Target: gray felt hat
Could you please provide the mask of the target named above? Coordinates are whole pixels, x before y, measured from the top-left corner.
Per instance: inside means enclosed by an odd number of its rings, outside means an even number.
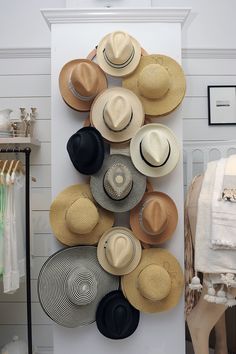
[[[104,160],[102,168],[95,174],[91,176],[90,183],[91,191],[94,198],[103,208],[115,212],[125,212],[131,209],[137,205],[141,199],[146,189],[146,176],[137,171],[129,157],[121,154],[115,154],[109,156]]]
[[[52,255],[44,264],[40,272],[38,280],[38,293],[41,306],[47,315],[54,321],[60,325],[71,328],[86,325],[95,321],[96,310],[99,303],[103,296],[113,290],[117,290],[119,285],[119,278],[105,272],[98,262],[97,257],[97,248],[92,246],[78,246],[64,249]]]

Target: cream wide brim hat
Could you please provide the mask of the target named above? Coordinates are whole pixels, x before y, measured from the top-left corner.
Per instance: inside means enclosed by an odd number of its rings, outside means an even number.
[[[146,115],[155,116],[159,116],[166,115],[173,111],[182,101],[185,95],[186,89],[186,82],[184,73],[181,67],[175,60],[168,56],[162,55],[148,55],[146,56],[142,56],[138,66],[136,70],[130,75],[122,80],[122,84],[125,88],[129,89],[135,93],[140,99],[143,105],[144,109]],[[139,89],[138,83],[138,79],[140,74],[145,67],[150,64],[159,64],[163,66],[167,71],[169,75],[170,80],[170,84],[168,92],[160,98],[156,99],[152,99],[142,96]]]
[[[62,243],[68,246],[83,245],[92,245],[97,244],[100,238],[105,231],[113,226],[114,222],[114,214],[96,205],[97,209],[99,215],[98,222],[91,232],[83,234],[78,234],[71,231],[68,227],[66,220],[66,214],[70,206],[76,201],[80,198],[87,198],[95,204],[94,198],[93,198],[88,184],[77,184],[69,187],[62,191],[54,200],[51,205],[49,217],[51,226],[53,233],[58,240]]]
[[[114,227],[105,232],[99,241],[97,248],[97,254],[98,260],[101,266],[109,273],[116,275],[122,275],[127,274],[134,270],[137,266],[141,258],[142,249],[140,242],[128,228],[122,227]],[[121,268],[117,268],[111,265],[108,260],[106,254],[106,245],[110,237],[119,233],[126,235],[130,238],[133,245],[133,257],[131,261],[128,265]],[[127,250],[121,249],[118,256],[122,258],[122,251],[123,253]]]
[[[121,87],[114,87],[105,90],[99,95],[96,98],[93,103],[91,108],[90,115],[91,125],[95,127],[101,134],[106,141],[113,143],[120,143],[128,141],[135,135],[138,130],[144,123],[144,112],[142,104],[138,97],[134,93],[129,90],[125,89]],[[122,95],[126,97],[130,104],[132,108],[133,114],[132,118],[128,126],[121,131],[112,131],[105,123],[103,118],[104,108],[108,100],[116,95]]]
[[[130,153],[132,161],[137,170],[149,177],[161,177],[170,173],[176,166],[179,160],[180,156],[180,147],[176,137],[171,129],[164,125],[156,123],[151,123],[144,126],[140,128],[136,134],[132,139],[130,145]],[[168,159],[164,165],[159,167],[153,167],[147,164],[141,155],[140,150],[140,144],[144,137],[146,133],[150,132],[156,130],[164,134],[167,138],[169,142],[171,151]]]
[[[148,313],[153,313],[165,311],[169,310],[174,307],[179,303],[183,291],[184,281],[184,277],[182,269],[178,261],[171,253],[164,249],[158,248],[150,248],[142,251],[142,255],[141,260],[138,266],[130,273],[121,277],[121,287],[125,295],[131,304],[137,309],[143,312]],[[168,273],[170,277],[171,281],[171,286],[170,291],[166,298],[159,301],[152,301],[148,299],[143,296],[138,288],[137,283],[138,277],[141,272],[145,268],[150,265],[156,265],[164,268]],[[160,288],[162,285],[160,282]]]

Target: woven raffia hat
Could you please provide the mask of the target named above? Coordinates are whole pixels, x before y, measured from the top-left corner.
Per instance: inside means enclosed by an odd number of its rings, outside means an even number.
[[[178,220],[178,214],[176,206],[173,200],[166,194],[161,192],[154,191],[152,192],[145,193],[143,198],[137,206],[131,210],[130,215],[130,225],[132,230],[137,238],[141,241],[148,244],[160,244],[170,239],[174,232],[176,228]]]
[[[147,176],[152,177],[160,177],[166,175],[172,171],[176,166],[179,160],[180,154],[180,149],[179,144],[176,137],[171,129],[164,125],[155,123],[151,123],[144,126],[139,129],[135,136],[131,139],[130,150],[131,158],[134,165],[139,171]]]
[[[97,244],[100,238],[105,231],[113,226],[114,221],[114,217],[113,213],[107,211],[96,205],[93,198],[88,184],[77,184],[69,187],[59,193],[52,203],[50,209],[50,223],[54,234],[59,241],[64,244],[69,246],[82,245],[90,245]]]
[[[92,125],[98,130],[99,130],[104,139],[110,142],[122,142],[130,140],[144,123],[144,113],[141,101],[139,99],[134,93],[129,90],[119,87],[113,87],[102,92],[95,100],[91,108],[90,117]]]
[[[90,183],[91,191],[94,198],[102,207],[108,210],[116,212],[124,212],[128,211],[138,204],[142,198],[146,188],[146,177],[136,170],[130,158],[127,156],[119,154],[115,154],[109,156],[105,159],[101,169],[95,174],[91,176]]]
[[[75,59],[65,64],[62,69],[59,76],[59,86],[61,94],[65,102],[72,108],[79,111],[89,111],[91,106],[94,99],[103,89],[107,88],[107,80],[105,75],[99,66],[95,63],[89,60],[85,59]]]
[[[47,315],[54,321],[60,325],[70,328],[89,324],[95,321],[95,317],[98,304],[103,297],[111,291],[118,289],[119,283],[118,277],[113,276],[104,271],[98,262],[96,254],[96,247],[90,246],[82,246],[78,247],[73,247],[64,249],[54,254],[46,261],[41,270],[38,279],[38,292],[40,304]]]
[[[138,66],[134,73],[128,77],[123,79],[123,87],[131,90],[139,97],[143,104],[144,110],[146,115],[155,116],[166,115],[175,109],[182,101],[184,97],[186,89],[186,83],[184,73],[180,65],[175,60],[168,56],[162,55],[148,55],[142,57]]]
[[[136,268],[141,258],[141,246],[140,242],[128,228],[122,227],[114,227],[105,232],[101,238],[98,244],[97,252],[98,260],[101,266],[108,272],[115,275],[122,275],[127,274]]]
[[[116,31],[106,35],[99,43],[97,49],[97,59],[98,63],[104,72],[110,75],[120,77],[128,75],[134,71],[138,65],[141,57],[141,48],[139,43],[132,37],[128,33],[121,31]]]
[[[177,305],[179,301],[183,291],[184,280],[182,268],[176,258],[171,253],[164,249],[154,248],[142,250],[142,257],[139,264],[135,270],[121,278],[123,291],[125,295],[131,304],[137,309],[144,312],[149,313],[159,312],[169,310]]]

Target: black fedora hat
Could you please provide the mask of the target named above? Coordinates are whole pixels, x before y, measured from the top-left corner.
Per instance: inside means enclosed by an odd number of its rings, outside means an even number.
[[[116,290],[109,293],[103,297],[98,306],[96,313],[96,321],[97,327],[101,334],[108,338],[113,339],[123,339],[128,337],[134,333],[139,323],[140,312],[131,305],[120,290]]]
[[[103,163],[104,157],[104,142],[102,137],[98,130],[92,127],[84,127],[79,130],[74,134],[70,138],[67,143],[67,150],[69,154],[71,160],[74,166],[79,172],[83,174],[90,175],[96,173],[101,167]]]

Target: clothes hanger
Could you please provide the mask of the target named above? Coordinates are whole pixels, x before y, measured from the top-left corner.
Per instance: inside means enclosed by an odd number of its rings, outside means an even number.
[[[7,167],[8,160],[2,161],[1,159],[1,162],[4,162],[2,168],[1,167],[0,179],[0,183],[3,184],[5,183],[4,173],[5,171],[6,165]]]
[[[8,185],[12,184],[11,178],[11,174],[13,166],[15,162],[15,160],[11,160],[10,163],[10,167],[9,165],[8,171],[6,175],[6,184]]]

